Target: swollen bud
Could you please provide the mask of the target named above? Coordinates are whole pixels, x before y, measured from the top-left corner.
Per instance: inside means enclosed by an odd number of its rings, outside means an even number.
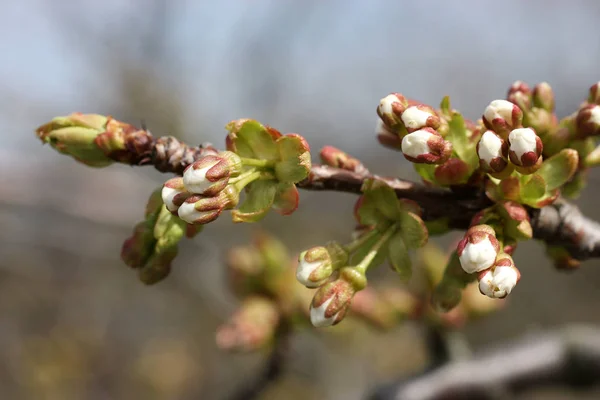
[[[326,248],[322,246],[315,247],[300,253],[297,267],[296,278],[300,283],[309,288],[315,288],[327,281],[333,272],[332,260]]]
[[[162,199],[165,205],[170,212],[176,213],[179,208],[182,204],[191,194],[185,190],[185,187],[183,182],[183,178],[179,177],[175,177],[165,182],[162,189],[161,193]]]
[[[500,245],[496,237],[494,229],[488,225],[483,224],[471,227],[466,233],[464,237],[459,243],[457,247],[457,254],[459,258],[462,269],[466,272],[470,274],[487,269],[494,265],[497,256],[500,250]]]
[[[481,293],[491,298],[503,299],[510,294],[520,279],[520,272],[515,266],[512,257],[507,254],[501,254],[493,267],[481,272],[478,277],[479,283],[479,289]]]
[[[441,123],[439,117],[433,108],[426,105],[421,104],[409,107],[402,113],[401,119],[408,132],[413,132],[426,127],[434,129],[434,130],[439,128]]]
[[[324,164],[329,166],[360,173],[366,171],[364,165],[357,159],[349,155],[343,151],[335,147],[331,146],[325,146],[321,149],[320,156],[321,160]]]
[[[508,137],[509,151],[509,156],[512,163],[521,167],[533,167],[538,163],[538,159],[541,157],[543,149],[543,145],[541,140],[532,128],[519,128],[511,131]]]
[[[239,192],[232,186],[228,186],[214,197],[207,197],[199,195],[193,195],[189,197],[182,203],[177,212],[179,217],[184,221],[190,224],[205,224],[213,221],[217,219],[223,210],[232,208],[236,206],[239,200]]]
[[[520,127],[522,123],[523,113],[519,106],[507,100],[493,100],[486,108],[482,117],[484,125],[489,129],[500,135],[501,137],[505,138],[511,130]]]
[[[477,145],[477,152],[481,168],[485,171],[497,173],[501,172],[508,166],[508,143],[492,131],[489,130],[484,132],[480,140]]]
[[[535,107],[541,108],[549,112],[553,112],[555,105],[555,99],[553,91],[550,85],[546,81],[538,84],[534,87],[533,94],[533,102]]]
[[[523,110],[529,110],[532,105],[532,94],[531,90],[528,85],[524,82],[520,81],[515,81],[511,86],[507,94],[507,99],[508,101],[517,105]]]
[[[403,138],[401,148],[406,159],[414,163],[437,164],[442,164],[449,159],[452,152],[452,146],[450,142],[443,139],[438,132],[431,128],[423,128],[423,129],[410,133]]]
[[[577,136],[580,138],[585,138],[591,136],[595,136],[600,135],[600,105],[594,104],[590,104],[580,109],[576,116]]]
[[[194,194],[198,194],[208,196],[214,195],[221,191],[228,183],[230,175],[230,170],[229,165],[226,159],[218,156],[208,155],[190,165],[184,170],[183,177],[183,182],[186,190]]]
[[[393,130],[397,129],[401,124],[401,115],[408,106],[408,101],[404,96],[398,93],[392,93],[380,100],[377,110],[377,113],[385,125]]]

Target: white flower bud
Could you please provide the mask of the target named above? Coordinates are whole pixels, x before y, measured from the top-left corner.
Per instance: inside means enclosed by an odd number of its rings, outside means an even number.
[[[513,266],[496,266],[484,272],[483,272],[479,278],[479,289],[481,293],[491,298],[496,298],[500,299],[506,297],[516,285],[520,277],[517,269]]]
[[[180,206],[191,194],[186,191],[181,177],[177,177],[168,180],[164,185],[161,192],[161,195],[163,202],[168,210],[173,213],[177,211]]]
[[[203,219],[210,215],[215,213],[212,211],[198,211],[195,207],[195,203],[185,202],[178,208],[178,216],[184,221],[188,223],[193,224],[195,221]]]
[[[440,119],[432,108],[426,105],[415,105],[407,108],[401,115],[402,120],[408,132],[411,132],[425,127],[429,127],[435,129],[439,128],[440,124]]]
[[[530,128],[519,128],[511,131],[508,137],[509,147],[509,155],[511,160],[515,165],[528,167],[535,165],[543,150],[543,146],[540,138],[536,134],[534,130]]]
[[[493,228],[487,225],[477,225],[469,229],[464,237],[459,243],[457,247],[457,252],[460,263],[464,271],[470,274],[487,269],[494,265],[500,249],[499,243],[495,236]]]
[[[429,140],[435,136],[433,134],[425,130],[420,130],[405,136],[402,141],[402,151],[404,154],[413,158],[417,158],[419,156],[431,153],[432,151],[428,144]]]
[[[213,183],[208,180],[206,176],[207,172],[214,166],[218,163],[218,161],[214,161],[203,167],[198,169],[192,168],[187,168],[183,175],[184,184],[187,190],[193,193],[199,194],[203,193],[210,188]]]
[[[405,158],[412,162],[418,163],[437,164],[442,164],[449,158],[452,152],[452,147],[450,142],[444,140],[439,133],[432,128],[428,127],[408,134],[402,138],[401,149]]]
[[[489,164],[495,159],[499,157],[503,157],[502,147],[503,145],[503,140],[498,136],[491,131],[485,131],[480,140],[478,148],[478,152],[479,158]]]
[[[312,325],[316,327],[326,327],[334,325],[338,316],[341,311],[338,312],[329,317],[326,316],[327,309],[330,304],[334,299],[334,297],[331,297],[319,306],[314,308],[311,303],[310,312],[310,317]]]
[[[484,116],[485,120],[491,122],[495,119],[500,118],[506,121],[512,121],[512,116],[513,110],[515,106],[512,102],[505,100],[494,100],[487,106],[484,112]]]
[[[483,120],[484,124],[488,129],[492,130],[498,134],[503,138],[506,138],[511,129],[521,126],[523,116],[523,112],[518,106],[507,100],[493,100],[486,108],[483,115]]]

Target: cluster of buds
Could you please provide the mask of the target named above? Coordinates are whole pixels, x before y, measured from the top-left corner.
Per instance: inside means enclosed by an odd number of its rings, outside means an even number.
[[[225,150],[217,155],[207,155],[191,164],[184,170],[183,177],[172,178],[165,183],[162,190],[162,199],[168,210],[189,224],[205,224],[215,220],[221,214],[223,210],[235,207],[239,200],[239,189],[233,184],[229,183],[230,179],[240,175],[242,164],[240,158],[234,153]]]
[[[380,100],[377,110],[380,119],[377,128],[377,135],[379,142],[385,146],[400,150],[408,160],[415,163],[436,164],[442,164],[451,156],[452,150],[451,143],[443,139],[443,134],[447,129],[447,122],[439,116],[437,112],[430,106],[407,100],[402,94],[393,93]]]
[[[511,245],[503,248],[496,236],[496,232],[492,226],[485,224],[471,226],[457,246],[457,253],[462,269],[468,274],[477,274],[481,293],[492,298],[504,298],[510,293],[520,279],[520,274],[514,263],[510,254],[515,248]]]
[[[541,167],[543,146],[541,139],[533,128],[522,126],[523,112],[519,106],[507,100],[494,100],[488,105],[483,115],[483,122],[488,130],[483,133],[477,145],[477,152],[481,168],[496,177],[500,178],[507,177],[513,170],[513,166],[520,172],[524,174],[530,174],[536,171]],[[520,103],[524,102],[523,98],[519,98]],[[514,93],[523,93],[518,91]]]

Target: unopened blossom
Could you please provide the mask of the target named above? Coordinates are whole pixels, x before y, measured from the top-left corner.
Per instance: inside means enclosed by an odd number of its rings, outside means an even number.
[[[496,298],[500,299],[505,297],[510,294],[520,279],[520,273],[515,266],[511,256],[504,254],[498,257],[498,260],[493,267],[480,273],[478,277],[479,283],[479,289],[481,293],[491,298]]]
[[[179,218],[190,224],[205,224],[213,221],[219,217],[223,210],[231,208],[235,206],[239,200],[239,194],[233,186],[229,186],[215,196],[209,197],[198,195],[193,195],[187,198],[181,205],[177,211]]]
[[[477,153],[480,161],[480,165],[485,171],[492,172],[502,172],[508,164],[507,157],[508,159],[508,143],[498,136],[495,132],[489,130],[484,132],[480,140],[477,145]]]
[[[512,103],[517,105],[521,108],[525,110],[530,110],[532,103],[532,94],[531,90],[528,85],[524,82],[520,81],[515,81],[511,86],[508,91],[507,96],[507,100]]]
[[[391,93],[380,100],[377,110],[377,112],[382,121],[390,128],[394,129],[401,124],[401,116],[408,105],[408,101],[402,94],[396,93]]]
[[[513,129],[520,127],[522,122],[523,113],[519,106],[507,100],[493,100],[486,108],[482,118],[485,126],[499,135],[504,138]]]
[[[442,138],[441,135],[431,128],[423,128],[423,129],[410,133],[403,138],[401,148],[405,158],[414,163],[441,164],[448,160],[452,152],[452,147],[450,143]]]
[[[434,129],[440,128],[440,118],[432,107],[421,104],[413,106],[408,107],[402,114],[401,118],[408,132],[413,132],[428,127]]]
[[[595,104],[591,104],[586,106],[579,110],[576,117],[576,122],[577,126],[578,136],[582,138],[600,135],[600,105]]]
[[[320,246],[318,247],[314,247],[301,253],[300,254],[296,274],[296,278],[300,283],[309,288],[314,288],[318,287],[329,279],[333,271],[333,264],[329,253],[325,247]]]
[[[531,167],[535,165],[542,154],[543,149],[543,145],[541,140],[532,128],[519,128],[511,131],[508,137],[509,151],[509,156],[512,163],[518,166],[527,167]]]
[[[534,106],[545,110],[551,113],[554,109],[555,103],[555,97],[552,88],[547,82],[543,82],[538,84],[534,87],[532,96],[533,100]]]
[[[162,189],[161,193],[162,199],[167,209],[171,212],[176,212],[184,201],[192,194],[187,192],[183,182],[183,178],[179,177],[175,177],[165,182]]]
[[[231,172],[230,164],[227,158],[219,156],[207,155],[192,164],[185,169],[183,175],[183,182],[186,190],[194,194],[207,195],[207,196],[214,195],[221,191],[228,183]],[[229,155],[234,153],[227,152]]]
[[[500,250],[500,244],[496,238],[494,229],[488,225],[483,224],[471,227],[466,233],[464,237],[459,243],[457,247],[457,252],[461,266],[465,272],[470,274],[487,269],[494,265],[497,256]]]

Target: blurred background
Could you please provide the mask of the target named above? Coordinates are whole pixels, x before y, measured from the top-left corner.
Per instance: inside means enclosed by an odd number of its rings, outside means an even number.
[[[32,131],[52,117],[78,111],[110,115],[139,126],[143,122],[156,136],[172,134],[192,144],[208,141],[222,147],[227,121],[249,116],[286,132],[302,133],[315,151],[329,143],[360,157],[373,172],[415,179],[415,174],[401,155],[378,146],[373,134],[378,100],[393,90],[436,106],[444,95],[450,95],[453,106],[471,118],[478,118],[489,101],[504,97],[509,85],[518,78],[532,84],[547,80],[555,90],[559,117],[572,112],[587,95],[588,88],[600,78],[600,2],[595,0],[465,1],[251,1],[133,0],[77,1],[24,0],[1,2],[0,47],[4,60],[0,65],[0,227],[0,398],[5,399],[224,399],[257,371],[262,362],[262,355],[229,355],[217,350],[213,332],[237,306],[224,283],[222,259],[227,247],[248,242],[254,226],[234,226],[223,217],[192,241],[184,241],[170,277],[154,287],[145,287],[119,259],[120,246],[142,214],[147,195],[167,178],[152,169],[115,165],[101,171],[85,167],[39,144]],[[282,379],[263,393],[263,399],[358,399],[377,384],[421,369],[426,357],[418,328],[408,323],[387,334],[359,328],[337,336],[309,330],[293,337],[291,362]],[[572,323],[600,324],[600,261],[588,261],[574,274],[557,273],[545,258],[542,247],[533,242],[521,246],[515,258],[523,277],[505,309],[464,329],[474,350],[529,333]],[[353,226],[351,213],[354,197],[343,193],[301,193],[301,208],[289,218],[271,215],[260,225],[279,236],[295,251],[333,239],[345,240]],[[597,174],[579,201],[584,212],[599,220]],[[525,398],[571,398],[569,393],[555,389],[528,393]],[[441,240],[446,246],[456,235]]]

